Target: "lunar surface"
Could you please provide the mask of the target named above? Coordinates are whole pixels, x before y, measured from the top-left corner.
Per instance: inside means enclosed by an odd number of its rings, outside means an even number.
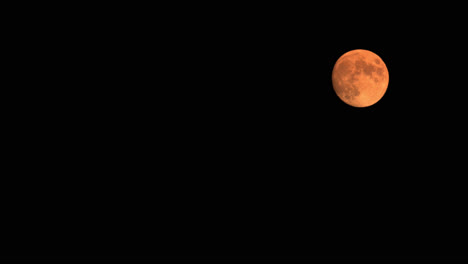
[[[365,107],[370,106],[378,102],[383,96],[387,89],[389,81],[389,74],[386,65],[380,57],[374,53],[367,50],[358,49],[347,52],[340,57],[335,64],[332,74],[332,81],[335,92],[342,101],[354,107]]]

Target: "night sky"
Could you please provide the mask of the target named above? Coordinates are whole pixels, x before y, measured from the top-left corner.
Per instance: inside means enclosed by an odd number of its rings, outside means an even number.
[[[5,112],[19,146],[10,158],[16,165],[16,173],[28,180],[13,180],[18,199],[12,199],[6,215],[22,215],[10,225],[17,231],[2,254],[6,257],[119,257],[151,259],[202,259],[275,258],[308,260],[350,258],[458,258],[466,255],[466,217],[461,215],[467,200],[465,189],[465,147],[466,42],[462,33],[464,21],[455,11],[461,8],[390,6],[381,4],[371,7],[303,4],[207,5],[180,3],[180,6],[147,6],[39,7],[47,10],[29,20],[14,20],[22,39],[16,38],[25,74],[19,74]],[[334,64],[341,55],[353,49],[367,49],[379,55],[386,64],[390,77],[387,92],[377,104],[367,108],[354,108],[343,103],[333,91],[331,77]]]

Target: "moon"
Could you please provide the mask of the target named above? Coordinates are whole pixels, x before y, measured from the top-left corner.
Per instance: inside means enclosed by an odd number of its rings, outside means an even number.
[[[367,107],[375,104],[383,97],[387,89],[389,81],[389,75],[387,67],[381,58],[376,54],[370,51],[361,49],[357,49],[344,53],[337,61],[333,69],[332,76],[333,89],[341,100],[347,104],[356,107]]]

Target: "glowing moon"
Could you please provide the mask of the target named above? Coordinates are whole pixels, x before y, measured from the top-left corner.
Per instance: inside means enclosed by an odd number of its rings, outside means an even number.
[[[335,64],[332,74],[332,79],[333,87],[336,93],[341,100],[350,105],[356,107],[365,107],[370,106],[378,102],[383,96],[387,90],[389,79],[389,74],[386,65],[380,57],[374,53],[368,50],[356,49],[348,52],[342,55]]]

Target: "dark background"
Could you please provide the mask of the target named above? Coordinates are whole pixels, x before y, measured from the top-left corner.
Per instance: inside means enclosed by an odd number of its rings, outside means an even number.
[[[465,48],[462,17],[456,13],[457,7],[376,5],[370,6],[265,3],[250,4],[179,3],[172,6],[131,6],[119,4],[16,7],[8,23],[13,37],[7,38],[13,49],[6,51],[14,58],[8,70],[11,82],[5,84],[4,129],[10,135],[4,139],[10,148],[5,163],[12,167],[5,170],[3,218],[7,221],[1,255],[5,258],[54,258],[201,259],[281,259],[286,260],[383,259],[467,259],[466,218],[462,213],[466,203],[465,172]],[[376,105],[366,108],[353,108],[341,102],[332,89],[331,74],[335,62],[344,53],[353,49],[368,49],[379,55],[387,65],[391,77],[387,93]]]

